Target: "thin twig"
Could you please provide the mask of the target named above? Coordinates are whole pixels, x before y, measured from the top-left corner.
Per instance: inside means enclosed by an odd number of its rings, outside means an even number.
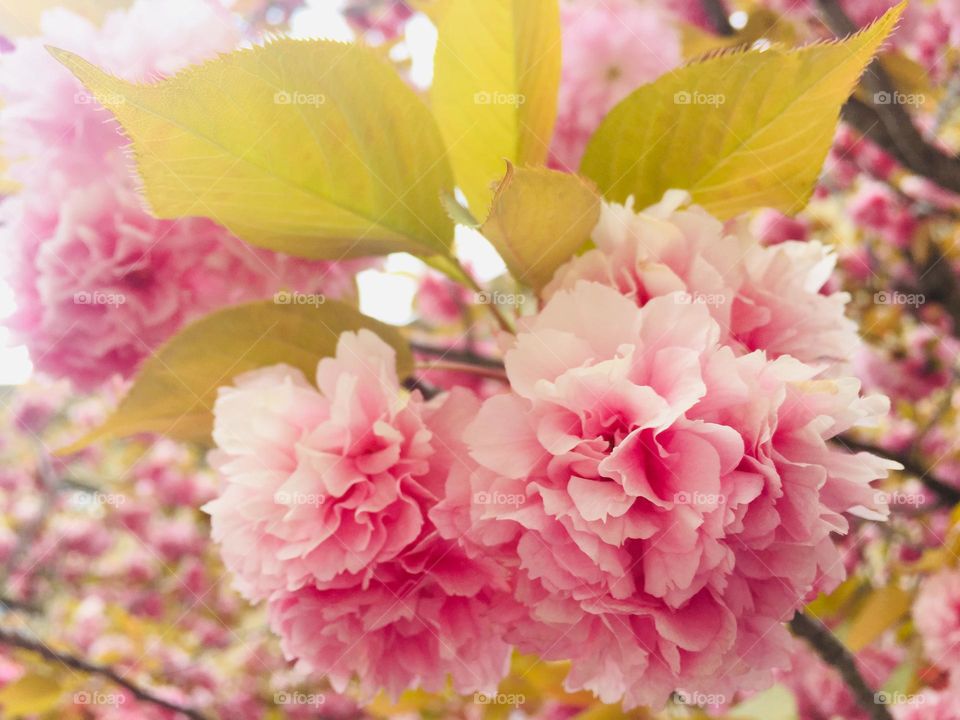
[[[792,633],[806,641],[823,661],[838,671],[860,706],[872,720],[893,720],[888,708],[880,699],[874,689],[869,686],[857,668],[854,656],[833,634],[823,623],[798,610],[789,624]]]
[[[497,304],[491,300],[490,302],[484,303],[490,310],[495,319],[502,330],[510,334],[515,332],[510,320],[503,313]],[[469,272],[464,271],[464,274],[468,281],[471,289],[475,291],[478,296],[486,294],[485,292]]]
[[[36,653],[48,660],[59,662],[72,669],[84,673],[102,677],[126,689],[138,699],[181,714],[192,720],[207,720],[206,716],[196,710],[182,706],[158,696],[134,683],[109,666],[98,665],[70,654],[54,650],[38,640],[34,640],[10,629],[0,628],[0,644],[18,648]]]

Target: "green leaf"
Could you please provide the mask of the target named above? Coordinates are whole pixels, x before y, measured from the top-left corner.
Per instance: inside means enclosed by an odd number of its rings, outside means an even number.
[[[499,252],[516,279],[538,290],[548,283],[559,266],[571,258],[589,239],[600,215],[600,198],[590,184],[578,176],[542,168],[516,168],[508,163],[506,174],[496,190],[490,213],[480,230]]]
[[[876,590],[869,596],[853,620],[844,638],[845,644],[852,652],[858,652],[870,644],[895,624],[909,611],[913,599],[911,594],[895,585],[890,585]]]
[[[472,213],[480,218],[486,214],[492,194],[492,185],[501,174],[504,159],[519,165],[541,165],[547,157],[555,119],[560,73],[560,31],[558,0],[447,0],[440,18],[431,100],[434,113],[448,146],[457,182],[466,196]]]
[[[841,108],[867,64],[892,29],[905,6],[902,2],[865,30],[843,41],[817,44],[791,51],[780,49],[728,53],[681,68],[633,92],[610,112],[588,144],[580,171],[595,181],[606,198],[623,203],[631,194],[639,208],[656,203],[669,188],[689,189],[695,201],[723,219],[762,205],[793,213],[806,205],[831,143]]]
[[[480,224],[468,209],[462,205],[452,193],[445,193],[440,197],[449,217],[457,224],[476,229]]]
[[[42,714],[54,709],[60,704],[65,689],[63,685],[55,679],[47,675],[33,673],[29,672],[18,679],[0,689],[0,706],[3,710],[2,717],[11,719]]]
[[[319,358],[333,355],[341,332],[369,328],[397,351],[398,371],[401,377],[412,371],[413,363],[408,345],[396,329],[367,317],[344,303],[329,301],[318,304],[278,304],[281,300],[257,302],[233,307],[210,314],[183,329],[144,362],[127,394],[104,424],[60,452],[65,455],[96,441],[121,437],[142,432],[154,432],[185,440],[207,442],[212,428],[212,411],[218,387],[229,384],[235,376],[260,367],[283,363],[299,368],[309,378],[313,379]]]
[[[440,193],[454,186],[441,135],[427,107],[384,61],[368,48],[328,41],[280,39],[263,46],[233,52],[151,85],[134,84],[112,77],[74,54],[51,48],[50,52],[82,81],[115,114],[131,140],[147,198],[155,214],[164,218],[198,215],[213,218],[252,244],[310,258],[339,258],[402,251],[449,254],[453,227],[440,202]]]
[[[750,720],[762,718],[766,720],[796,720],[797,716],[796,702],[792,691],[783,684],[776,684],[768,689],[753,695],[748,699],[732,708],[728,717],[732,720]]]

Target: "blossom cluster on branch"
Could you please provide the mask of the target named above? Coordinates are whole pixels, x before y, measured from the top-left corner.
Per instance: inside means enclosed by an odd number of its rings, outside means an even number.
[[[349,0],[338,5],[344,42],[311,37],[326,9],[292,0],[133,0],[89,16],[63,6],[43,11],[32,31],[0,29],[0,153],[3,157],[0,239],[16,308],[4,324],[29,351],[38,379],[0,398],[5,433],[0,445],[0,715],[21,718],[248,720],[449,717],[463,720],[712,717],[872,720],[960,719],[960,399],[956,382],[960,349],[960,163],[953,154],[960,140],[960,14],[953,0],[744,0]],[[432,44],[432,80],[424,81],[422,43]]]

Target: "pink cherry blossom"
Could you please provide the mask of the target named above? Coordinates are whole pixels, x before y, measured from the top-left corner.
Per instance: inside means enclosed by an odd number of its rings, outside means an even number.
[[[587,0],[570,0],[560,5],[563,37],[563,62],[555,132],[551,148],[551,163],[556,167],[576,170],[588,140],[608,112],[632,91],[680,64],[682,58],[679,34],[654,2],[631,0],[606,0],[602,2]]]
[[[895,465],[865,453],[850,455],[826,441],[853,425],[874,420],[887,409],[882,398],[860,398],[855,378],[825,378],[821,370],[787,356],[773,360],[760,350],[741,355],[721,343],[722,330],[705,305],[685,303],[682,292],[653,297],[638,308],[633,300],[602,284],[580,281],[572,289],[556,291],[539,315],[526,322],[504,359],[513,392],[487,399],[465,434],[480,469],[470,474],[473,494],[440,506],[445,526],[473,527],[467,545],[490,547],[490,554],[516,570],[515,595],[529,613],[508,627],[508,636],[523,650],[550,659],[572,659],[567,688],[593,690],[603,702],[662,706],[673,690],[724,692],[769,684],[769,670],[787,663],[788,636],[781,624],[813,593],[833,587],[846,573],[831,534],[848,532],[850,516],[884,518],[884,500],[869,485]]]
[[[343,10],[345,18],[359,31],[365,34],[370,41],[375,43],[395,40],[402,35],[406,21],[413,15],[413,11],[406,0],[349,0]]]
[[[924,580],[914,604],[912,614],[917,630],[923,639],[924,647],[928,660],[935,665],[954,673],[960,672],[960,572],[948,568]]]
[[[847,293],[821,293],[837,258],[820,242],[786,242],[763,248],[743,225],[730,231],[700,207],[691,204],[688,193],[668,190],[661,202],[636,213],[630,205],[605,204],[592,237],[596,247],[560,267],[543,294],[548,298],[561,289],[571,289],[582,279],[609,285],[641,305],[659,296],[680,291],[687,302],[706,306],[721,328],[721,340],[745,351],[763,350],[772,357],[787,354],[805,362],[848,360],[859,345],[855,323],[844,316]]]
[[[277,365],[240,376],[233,387],[222,388],[216,404],[214,436],[219,451],[211,459],[229,482],[220,497],[205,506],[213,520],[213,538],[222,544],[226,563],[238,574],[244,594],[262,600],[276,589],[294,590],[312,582],[328,582],[343,574],[364,575],[367,583],[376,564],[391,559],[419,537],[424,521],[424,503],[430,495],[415,479],[428,473],[432,448],[419,395],[402,398],[394,365],[394,351],[369,331],[341,336],[335,358],[323,358],[317,368],[316,389],[296,369]],[[251,415],[260,419],[250,424]]]
[[[704,9],[704,4],[699,0],[665,0],[664,4],[678,20],[685,22],[705,30],[713,32],[714,28],[709,19]]]
[[[929,326],[925,325],[906,325],[902,331],[904,349],[894,355],[875,347],[864,346],[854,354],[853,366],[857,374],[871,390],[884,393],[893,399],[916,402],[949,385],[953,376],[953,370],[960,355],[960,341],[953,337],[939,333]]]
[[[764,209],[757,214],[751,225],[751,232],[765,245],[772,245],[791,240],[807,240],[809,233],[809,224],[801,219],[792,218],[778,211],[771,209]]]
[[[466,288],[437,273],[431,273],[425,275],[419,285],[416,298],[416,308],[421,318],[433,326],[448,326],[463,322],[465,309],[470,306],[474,295]]]
[[[0,56],[0,141],[16,150],[8,173],[21,189],[0,207],[4,264],[16,296],[18,309],[8,323],[19,341],[27,345],[37,369],[73,380],[78,389],[91,390],[115,374],[129,377],[141,359],[189,320],[226,305],[267,297],[280,289],[322,293],[334,297],[353,292],[352,275],[363,262],[334,263],[305,261],[249,247],[216,224],[202,219],[158,220],[146,212],[124,150],[126,142],[101,105],[43,47],[47,44],[74,51],[101,67],[132,80],[152,79],[237,46],[241,39],[231,15],[205,0],[174,0],[162,3],[138,0],[128,9],[109,13],[100,28],[64,9],[44,14],[41,37],[19,41],[14,51]]]
[[[918,224],[909,207],[884,183],[870,180],[863,182],[849,201],[848,211],[854,222],[878,233],[889,242],[901,248],[908,247]]]
[[[954,685],[941,690],[935,690],[927,688],[913,694],[877,693],[881,699],[888,698],[899,701],[889,709],[896,720],[956,720],[960,715],[960,693]]]
[[[835,669],[827,665],[803,641],[797,641],[792,658],[790,670],[778,673],[778,680],[790,688],[797,703],[797,716],[804,719],[839,718],[846,720],[870,720],[870,716],[861,708],[856,699]],[[856,666],[869,687],[881,688],[886,684],[892,672],[903,659],[903,653],[897,648],[881,648],[868,647],[856,655]]]
[[[467,454],[458,433],[475,412],[479,402],[462,388],[425,403],[418,393],[406,394],[398,383],[394,351],[369,330],[341,335],[335,357],[320,360],[314,388],[298,370],[285,366],[266,367],[239,377],[233,387],[222,388],[215,407],[214,437],[218,448],[211,457],[227,482],[220,496],[205,506],[227,567],[236,574],[239,589],[250,599],[269,598],[272,624],[281,636],[286,654],[342,689],[355,673],[371,695],[383,686],[395,695],[413,684],[439,691],[449,672],[458,691],[492,690],[507,669],[508,645],[490,631],[492,604],[506,592],[504,572],[489,560],[467,558],[454,541],[441,537],[428,516],[454,466]]]

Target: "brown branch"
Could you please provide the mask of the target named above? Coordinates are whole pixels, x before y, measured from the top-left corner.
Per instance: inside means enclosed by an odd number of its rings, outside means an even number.
[[[723,0],[701,0],[701,6],[711,25],[718,34],[722,36],[731,36],[735,34],[735,30],[729,22],[729,16]]]
[[[0,595],[0,610],[21,612],[33,615],[41,614],[42,610],[38,605],[25,601]]]
[[[498,370],[503,370],[504,366],[502,361],[484,356],[469,350],[460,350],[452,348],[441,347],[415,342],[410,342],[410,346],[413,351],[420,354],[447,360],[465,363],[480,367]]]
[[[838,671],[859,705],[872,720],[893,720],[888,708],[880,699],[879,695],[866,682],[856,666],[855,657],[833,634],[823,623],[801,611],[797,611],[789,625],[792,632],[806,641],[823,661]]]
[[[442,371],[459,372],[472,374],[485,378],[508,382],[508,379],[504,370],[500,369],[485,367],[471,363],[452,361],[439,359],[417,364],[417,369],[425,371]]]
[[[102,677],[124,688],[140,700],[183,715],[191,720],[208,720],[199,711],[168,701],[137,685],[108,666],[98,665],[69,654],[54,650],[39,641],[31,639],[21,634],[4,628],[0,628],[0,644],[18,648],[36,653],[48,660],[59,662],[72,669],[83,673]]]
[[[926,141],[903,105],[897,101],[898,90],[879,60],[875,59],[865,72],[862,84],[869,96],[867,101],[852,99],[844,107],[843,118],[865,136],[880,145],[912,172],[928,178],[947,190],[960,193],[960,159],[945,153]],[[828,27],[837,35],[844,36],[856,32],[858,28],[845,13],[836,0],[817,0],[818,6]]]
[[[403,384],[406,389],[411,392],[415,391],[419,391],[426,400],[430,400],[440,394],[440,389],[428,383],[421,378],[411,376],[404,380]]]

